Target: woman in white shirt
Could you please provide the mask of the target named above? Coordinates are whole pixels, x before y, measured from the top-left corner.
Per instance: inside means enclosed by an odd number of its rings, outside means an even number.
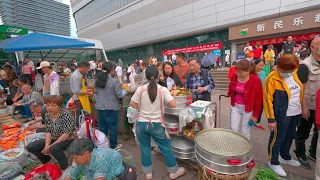
[[[150,65],[146,70],[146,78],[148,79],[149,83],[138,88],[130,101],[130,105],[134,108],[141,110],[139,116],[137,119],[136,128],[138,140],[140,145],[142,166],[143,171],[146,175],[146,179],[152,179],[152,171],[151,148],[151,137],[153,138],[159,147],[165,160],[166,165],[171,179],[175,179],[184,174],[185,171],[183,167],[179,168],[172,150],[171,145],[170,138],[168,134],[165,129],[165,126],[163,120],[163,115],[162,111],[163,107],[163,103],[168,103],[168,105],[172,107],[176,107],[176,102],[170,94],[169,90],[157,84],[159,73],[156,67]]]

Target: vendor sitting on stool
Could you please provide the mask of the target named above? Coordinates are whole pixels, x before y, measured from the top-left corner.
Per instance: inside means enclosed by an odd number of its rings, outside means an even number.
[[[80,138],[82,139],[77,139],[72,142],[67,152],[72,156],[73,160],[77,165],[72,167],[71,171],[64,180],[69,180],[76,179],[82,173],[90,180],[112,180],[116,179],[121,180],[136,180],[136,174],[133,168],[125,163],[123,164],[121,155],[117,151],[110,148],[96,148],[94,149],[91,141],[85,138]]]
[[[57,160],[60,167],[63,170],[67,169],[68,165],[68,161],[64,152],[69,146],[76,137],[75,132],[75,120],[73,115],[66,109],[62,109],[62,105],[64,100],[62,96],[58,95],[51,95],[46,100],[46,108],[47,112],[45,115],[45,119],[46,131],[45,138],[28,144],[27,149],[30,153],[34,154],[43,164],[48,163],[51,159],[50,154]]]
[[[21,115],[22,118],[32,118],[32,113],[30,107],[30,103],[37,100],[38,101],[42,101],[43,103],[42,97],[37,91],[33,91],[31,86],[28,84],[26,84],[22,86],[22,91],[24,94],[23,98],[16,103],[13,104],[14,107],[19,107],[19,108]]]
[[[36,130],[37,134],[39,132],[45,132],[46,130],[45,121],[45,115],[47,112],[45,107],[43,101],[35,100],[37,101],[33,101],[30,105],[30,108],[34,117],[34,121],[30,122],[28,125],[28,131],[31,131]]]

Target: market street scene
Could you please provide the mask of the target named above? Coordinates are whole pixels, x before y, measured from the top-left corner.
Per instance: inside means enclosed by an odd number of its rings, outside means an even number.
[[[0,0],[0,180],[220,180],[320,180],[320,0],[93,0]]]

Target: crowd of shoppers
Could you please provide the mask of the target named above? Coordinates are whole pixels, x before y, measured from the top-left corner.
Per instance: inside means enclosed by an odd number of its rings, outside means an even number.
[[[71,145],[70,152],[77,166],[73,168],[67,179],[71,179],[81,172],[93,177],[100,174],[104,174],[106,178],[120,177],[126,167],[122,162],[120,154],[112,149],[118,149],[122,147],[117,140],[119,104],[119,99],[125,96],[127,92],[122,88],[125,78],[131,83],[137,74],[141,74],[142,78],[141,86],[137,88],[129,104],[140,111],[136,126],[137,136],[140,145],[142,168],[147,180],[152,178],[151,139],[157,144],[164,158],[171,179],[176,179],[185,173],[184,168],[179,167],[174,156],[164,124],[162,108],[164,103],[174,108],[176,103],[169,90],[178,87],[187,87],[191,93],[194,101],[199,100],[211,101],[211,93],[215,87],[213,79],[207,69],[201,69],[201,63],[196,57],[185,61],[185,54],[181,52],[175,52],[175,66],[169,61],[162,63],[152,56],[147,63],[137,59],[125,69],[120,58],[118,63],[97,61],[81,62],[73,61],[69,68],[65,65],[61,65],[62,71],[57,72],[49,62],[44,61],[39,64],[37,69],[28,58],[16,70],[11,64],[5,64],[3,72],[0,68],[0,83],[8,84],[12,92],[16,91],[11,98],[13,106],[19,109],[22,117],[30,118],[33,116],[39,118],[27,127],[38,131],[45,128],[45,139],[30,143],[27,148],[30,152],[38,157],[43,164],[50,161],[50,154],[57,159],[61,169],[66,169],[69,161],[63,152]],[[230,80],[228,95],[231,99],[231,129],[242,134],[249,139],[251,126],[259,123],[263,110],[267,118],[270,131],[268,146],[269,167],[280,176],[287,176],[281,164],[311,168],[307,158],[317,161],[316,169],[319,170],[319,122],[317,109],[319,104],[320,74],[320,39],[316,38],[312,41],[309,50],[308,43],[304,41],[298,48],[290,35],[282,48],[279,58],[272,45],[268,45],[267,50],[263,53],[261,45],[255,45],[254,49],[249,43],[244,49],[247,58],[233,63],[228,76]],[[82,109],[91,114],[93,103],[98,112],[99,128],[107,137],[110,133],[110,150],[103,152],[92,147],[92,142],[85,140],[75,140],[75,130],[80,126],[77,120]],[[70,86],[72,93],[72,99],[78,107],[75,116],[68,110],[61,107],[65,99],[59,95],[59,80],[62,74],[70,74]],[[35,69],[41,70],[43,77],[43,83],[42,94],[32,89],[34,81],[33,76]],[[96,166],[101,166],[101,170],[92,169],[93,173],[88,171],[87,162],[92,158]],[[306,151],[305,142],[309,136],[312,125],[314,131],[310,148]],[[297,161],[290,153],[291,146],[294,139],[296,147],[294,151]],[[102,167],[102,163],[112,163],[112,167]],[[87,79],[95,78],[95,84],[89,84]],[[271,72],[264,71],[266,66],[271,67]],[[110,157],[102,159],[102,155]]]

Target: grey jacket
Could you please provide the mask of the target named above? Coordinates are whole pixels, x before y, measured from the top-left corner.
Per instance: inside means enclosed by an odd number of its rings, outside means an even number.
[[[105,88],[101,88],[97,87],[95,89],[95,97],[96,103],[95,105],[98,110],[119,110],[119,98],[122,98],[122,87],[118,79],[113,78],[110,76],[109,75]]]
[[[29,95],[25,94],[22,99],[17,102],[20,103],[24,103],[29,104],[34,101],[42,101],[43,103],[43,99],[41,94],[36,91],[32,91]]]

